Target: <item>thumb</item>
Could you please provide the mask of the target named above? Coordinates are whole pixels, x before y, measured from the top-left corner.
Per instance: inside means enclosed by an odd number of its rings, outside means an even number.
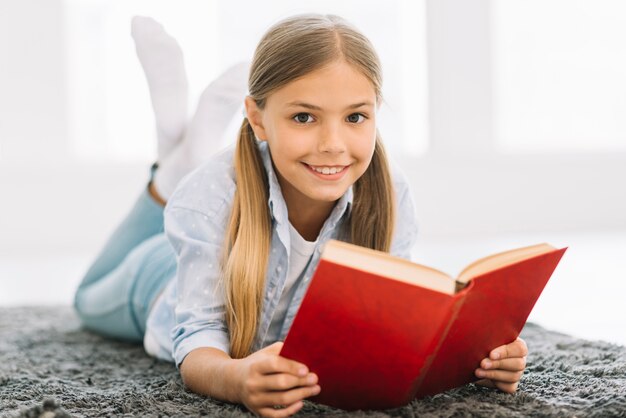
[[[263,351],[265,351],[271,354],[279,354],[282,348],[284,343],[282,341],[278,341],[264,348]]]

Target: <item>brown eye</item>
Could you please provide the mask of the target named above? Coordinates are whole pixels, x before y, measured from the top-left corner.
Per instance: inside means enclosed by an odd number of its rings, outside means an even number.
[[[310,114],[306,113],[300,113],[296,115],[292,118],[297,122],[303,124],[309,123],[312,118]]]

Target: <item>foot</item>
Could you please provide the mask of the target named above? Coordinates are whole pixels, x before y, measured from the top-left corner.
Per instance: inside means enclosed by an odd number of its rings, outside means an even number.
[[[160,163],[154,177],[155,189],[164,200],[168,200],[180,180],[188,173],[205,161],[218,150],[222,136],[229,126],[233,118],[243,119],[242,113],[238,111],[243,103],[247,87],[248,63],[241,63],[229,68],[216,79],[207,86],[200,97],[197,109],[187,129],[185,136],[172,152]]]
[[[188,84],[182,51],[176,40],[166,33],[162,25],[148,17],[136,16],[132,18],[131,33],[135,43],[137,55],[144,71],[148,83],[152,105],[154,110],[157,130],[158,152],[157,161],[163,161],[181,139],[187,122]]]
[[[228,68],[205,88],[199,99],[196,111],[187,128],[184,140],[191,149],[190,153],[194,158],[193,165],[198,165],[220,148],[219,146],[223,136],[233,119],[237,119],[240,126],[243,118],[241,111],[237,112],[243,105],[246,92],[249,67],[249,62],[242,62]]]

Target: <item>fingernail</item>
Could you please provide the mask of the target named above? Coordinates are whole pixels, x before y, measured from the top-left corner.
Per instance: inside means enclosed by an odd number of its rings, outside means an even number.
[[[319,394],[321,390],[321,387],[320,386],[316,386],[316,388],[315,386],[312,392],[315,394]]]
[[[311,384],[315,382],[315,376],[311,374],[307,378],[307,383]]]
[[[486,372],[482,370],[477,370],[476,373],[477,376],[480,377],[484,377],[486,376]]]
[[[302,367],[298,370],[299,377],[300,376],[305,376],[308,372],[306,368]]]
[[[496,360],[500,358],[500,354],[499,352],[495,352],[491,357],[494,359],[496,359]]]
[[[492,365],[491,361],[487,360],[484,363],[484,368],[491,368],[492,366]]]

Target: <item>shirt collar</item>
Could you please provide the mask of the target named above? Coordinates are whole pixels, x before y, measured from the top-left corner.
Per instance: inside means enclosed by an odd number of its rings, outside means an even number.
[[[288,213],[285,200],[282,194],[278,180],[273,166],[269,148],[266,141],[258,141],[257,143],[268,178],[269,188],[269,195],[268,204],[272,218],[276,220],[279,224],[288,224]],[[330,215],[327,221],[330,227],[334,227],[346,212],[350,215],[353,199],[353,187],[351,186],[338,201]]]

